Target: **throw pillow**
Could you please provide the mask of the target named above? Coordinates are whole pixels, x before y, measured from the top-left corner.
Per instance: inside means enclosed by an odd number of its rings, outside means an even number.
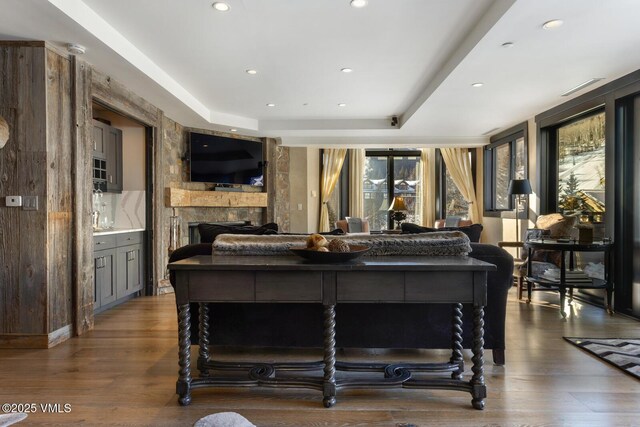
[[[536,228],[549,230],[550,238],[554,239],[559,238],[565,238],[571,236],[571,231],[575,224],[576,220],[576,216],[564,216],[559,213],[555,213],[551,214],[538,216],[536,223]]]
[[[268,223],[261,226],[234,226],[202,223],[198,225],[201,242],[206,243],[212,243],[219,234],[252,234],[256,235],[271,234],[277,234],[278,226],[276,223]]]
[[[408,223],[401,223],[402,234],[423,233],[446,231],[460,231],[464,233],[468,236],[470,241],[474,243],[479,243],[483,226],[480,224],[473,224],[469,226],[461,227],[449,227],[437,228],[423,227],[416,224]]]

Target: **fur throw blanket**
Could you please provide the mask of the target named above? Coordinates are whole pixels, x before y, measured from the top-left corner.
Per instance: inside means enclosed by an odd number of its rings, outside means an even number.
[[[388,235],[383,234],[369,235],[358,235],[326,236],[330,242],[333,238],[342,240],[351,245],[364,245],[372,248],[364,256],[404,255],[409,256],[415,255],[434,256],[467,256],[471,251],[469,238],[463,233],[459,231],[448,231],[418,234]],[[244,235],[224,234],[216,237],[212,252],[215,255],[292,255],[288,248],[292,247],[305,247],[308,235]]]

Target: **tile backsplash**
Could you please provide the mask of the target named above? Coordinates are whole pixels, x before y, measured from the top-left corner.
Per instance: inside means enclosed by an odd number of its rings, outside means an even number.
[[[121,193],[103,193],[103,203],[105,204],[103,218],[106,216],[107,222],[115,228],[130,229],[145,228],[145,191],[124,191]]]

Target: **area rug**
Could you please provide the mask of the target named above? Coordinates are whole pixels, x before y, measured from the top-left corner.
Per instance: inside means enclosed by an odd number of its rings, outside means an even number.
[[[612,339],[590,338],[585,338],[563,337],[567,341],[590,353],[608,363],[613,365],[622,370],[626,373],[640,380],[640,339]]]

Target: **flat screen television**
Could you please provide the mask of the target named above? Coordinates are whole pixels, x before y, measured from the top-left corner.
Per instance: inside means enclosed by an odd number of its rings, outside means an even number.
[[[191,132],[189,138],[190,181],[223,184],[241,184],[263,186],[263,148],[261,142]]]

